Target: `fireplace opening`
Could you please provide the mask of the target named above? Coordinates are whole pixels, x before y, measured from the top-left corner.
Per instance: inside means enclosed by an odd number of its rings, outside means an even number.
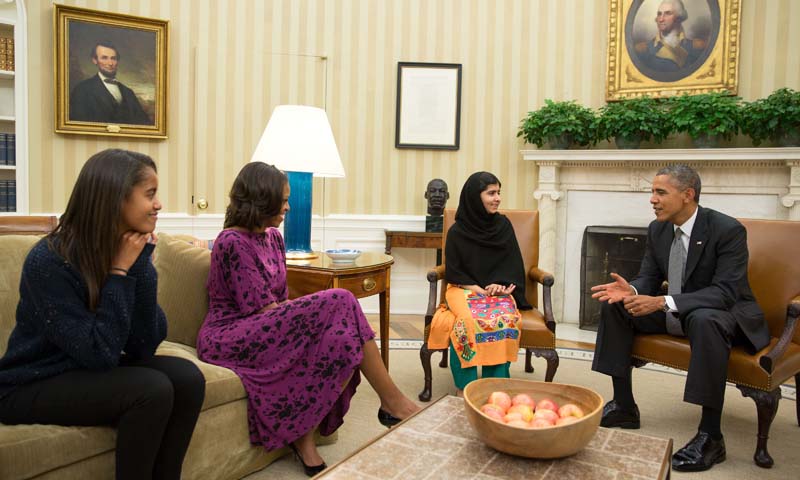
[[[645,253],[647,233],[647,227],[586,226],[582,239],[580,275],[580,286],[581,290],[579,324],[579,329],[597,331],[601,307],[600,302],[592,298],[591,286],[611,282],[610,272],[617,273],[627,280],[634,278],[638,272],[641,261]]]

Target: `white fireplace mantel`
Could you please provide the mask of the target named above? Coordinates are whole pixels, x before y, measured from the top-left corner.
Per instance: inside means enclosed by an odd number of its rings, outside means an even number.
[[[521,150],[524,161],[533,161],[538,167],[538,183],[533,195],[538,200],[540,216],[540,267],[555,274],[556,280],[553,291],[554,312],[559,322],[578,323],[580,243],[584,228],[589,225],[614,225],[645,226],[654,218],[648,202],[651,181],[658,169],[668,164],[685,163],[695,168],[701,176],[702,184],[700,203],[737,217],[777,219],[800,221],[800,148],[784,148],[655,149],[612,150]]]

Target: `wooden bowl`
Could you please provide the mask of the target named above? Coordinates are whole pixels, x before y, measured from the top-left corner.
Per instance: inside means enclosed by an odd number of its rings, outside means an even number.
[[[466,416],[482,441],[494,449],[509,454],[523,457],[544,459],[565,457],[574,454],[587,445],[595,434],[599,426],[604,402],[602,397],[594,391],[582,386],[517,379],[497,378],[484,378],[469,383],[464,390]],[[569,424],[536,429],[511,426],[499,422],[482,413],[479,408],[488,402],[489,395],[495,391],[503,391],[512,396],[521,393],[529,394],[536,402],[548,397],[560,406],[566,403],[574,403],[584,411],[585,415],[577,421]]]

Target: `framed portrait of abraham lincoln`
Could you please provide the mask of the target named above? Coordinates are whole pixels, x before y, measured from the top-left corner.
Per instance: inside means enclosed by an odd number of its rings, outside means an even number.
[[[644,95],[656,98],[672,96],[686,93],[727,92],[737,95],[740,28],[741,0],[609,0],[609,14],[607,76],[607,101]]]
[[[168,21],[61,5],[54,5],[55,117],[55,130],[60,133],[134,137],[167,138],[167,115]]]

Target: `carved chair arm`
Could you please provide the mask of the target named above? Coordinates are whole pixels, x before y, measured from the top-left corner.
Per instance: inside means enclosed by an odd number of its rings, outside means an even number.
[[[787,317],[784,329],[778,341],[770,351],[759,359],[760,366],[768,372],[772,373],[774,364],[784,353],[789,343],[792,342],[800,315],[800,295],[791,299],[787,309]]]
[[[445,265],[439,265],[428,271],[427,278],[430,284],[429,289],[429,299],[425,317],[425,326],[429,325],[435,311],[438,306],[437,297],[437,293],[438,281],[444,278],[445,272]]]
[[[554,276],[551,274],[542,270],[537,267],[532,267],[528,273],[528,277],[532,280],[542,285],[543,313],[547,328],[555,335],[556,323],[553,315],[551,295],[551,288],[554,283]]]
[[[542,270],[537,267],[533,267],[528,271],[528,276],[531,280],[541,284],[546,287],[551,287],[554,283],[554,276],[551,274]]]

